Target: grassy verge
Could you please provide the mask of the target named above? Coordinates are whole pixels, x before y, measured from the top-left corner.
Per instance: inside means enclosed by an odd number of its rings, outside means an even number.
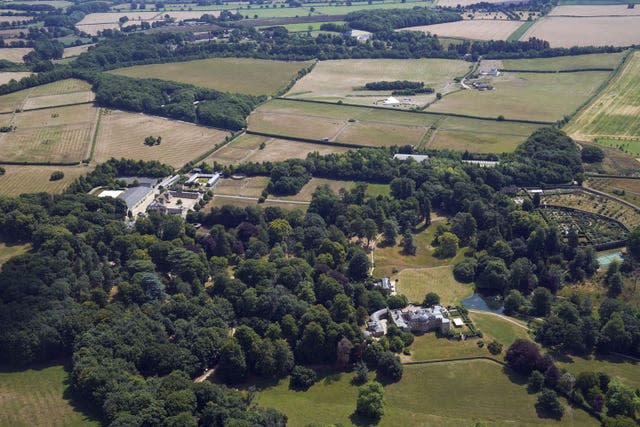
[[[524,23],[507,38],[507,42],[518,41],[527,31],[536,21],[527,21]]]

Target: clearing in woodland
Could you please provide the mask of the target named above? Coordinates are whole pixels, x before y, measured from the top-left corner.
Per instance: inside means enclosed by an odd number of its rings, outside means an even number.
[[[407,296],[410,302],[421,304],[427,292],[435,292],[440,296],[442,305],[454,305],[459,304],[461,300],[473,293],[473,286],[460,283],[453,277],[452,266],[446,265],[446,266],[427,268],[415,268],[405,269],[392,276],[397,278],[396,287],[398,293]]]
[[[640,144],[640,115],[640,52],[633,52],[627,59],[622,69],[603,91],[568,124],[564,130],[576,140],[593,140],[599,138],[604,138],[637,141],[633,144]]]
[[[490,420],[491,426],[510,426],[515,425],[527,427],[552,425],[561,426],[598,426],[598,422],[582,410],[569,407],[564,399],[565,412],[561,421],[538,417],[535,407],[536,395],[527,393],[523,384],[527,380],[514,374],[506,375],[499,364],[485,360],[450,362],[426,365],[404,365],[404,375],[400,381],[385,386],[385,399],[384,414],[376,425],[380,427],[390,426],[433,425],[444,427],[473,425],[478,419]],[[354,373],[324,372],[319,376],[319,380],[305,392],[290,390],[288,378],[262,387],[258,384],[257,402],[261,405],[275,408],[286,414],[290,425],[301,426],[316,423],[330,423],[348,426],[365,425],[365,421],[354,415],[359,387],[352,383]],[[505,396],[509,396],[509,404],[505,404]]]
[[[155,78],[191,84],[202,87],[215,89],[220,91],[256,95],[271,95],[285,88],[300,70],[312,64],[313,62],[277,61],[242,58],[212,58],[192,61],[135,66],[115,70],[111,73],[137,78]]]
[[[136,160],[157,160],[177,168],[211,149],[217,144],[222,143],[229,132],[205,127],[189,123],[137,113],[103,109],[101,116],[94,154],[94,160],[99,163],[103,162],[113,157],[118,158],[124,157]],[[149,146],[144,143],[147,136],[163,137],[160,145]]]
[[[32,48],[2,48],[0,51],[0,60],[4,59],[15,63],[24,63],[23,57],[25,56],[33,50]]]
[[[62,193],[67,186],[75,179],[90,172],[92,168],[85,166],[43,166],[21,165],[3,165],[6,171],[4,175],[0,175],[0,195],[13,197],[27,193],[35,193],[44,192],[52,194],[57,194]],[[50,176],[55,171],[61,171],[65,174],[62,180],[50,181]]]
[[[366,83],[382,81],[406,80],[423,82],[426,87],[431,87],[437,92],[445,93],[454,89],[453,77],[464,75],[469,69],[469,63],[459,60],[437,59],[408,59],[400,61],[391,59],[349,59],[322,61],[318,62],[312,72],[301,78],[286,95],[290,98],[307,99],[367,105],[376,104],[390,96],[391,91],[372,91],[363,89]],[[405,98],[411,99],[407,103],[412,106],[423,105],[435,99],[434,93],[399,98],[404,102]]]
[[[570,73],[504,73],[489,80],[495,89],[482,91],[472,89],[460,91],[446,96],[429,107],[429,111],[448,113],[454,113],[495,118],[501,116],[509,119],[532,120],[554,122],[572,113],[591,97],[608,76],[610,72],[589,71]]]
[[[402,31],[417,31],[445,37],[449,37],[476,40],[507,40],[511,34],[515,31],[522,25],[522,21],[502,20],[464,20],[438,24],[403,28]]]
[[[280,161],[292,158],[298,158],[302,159],[306,158],[309,153],[317,152],[323,155],[338,152],[344,152],[349,150],[344,147],[323,144],[321,143],[316,144],[283,139],[271,138],[258,135],[244,134],[233,140],[233,141],[203,160],[207,163],[217,162],[224,165],[236,164],[248,162]],[[263,148],[260,147],[264,144]]]
[[[640,31],[636,31],[640,23],[640,15],[633,16],[588,16],[582,17],[550,16],[544,17],[537,21],[520,39],[524,41],[533,37],[548,41],[552,47],[595,46],[629,46],[640,43]]]

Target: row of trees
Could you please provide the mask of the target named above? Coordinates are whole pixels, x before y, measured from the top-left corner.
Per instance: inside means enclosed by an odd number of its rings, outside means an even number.
[[[429,25],[462,20],[462,16],[458,13],[454,11],[421,7],[417,6],[411,9],[368,9],[351,12],[345,17],[345,20],[351,28],[361,30],[369,31],[374,33],[383,32],[389,32],[399,28],[424,25]]]

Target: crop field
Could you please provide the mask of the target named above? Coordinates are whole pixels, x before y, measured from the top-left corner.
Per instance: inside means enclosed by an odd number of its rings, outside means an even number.
[[[543,203],[549,203],[555,205],[568,207],[607,216],[615,219],[626,225],[630,230],[640,225],[640,214],[634,209],[613,199],[580,191],[567,194],[545,194],[541,199]]]
[[[317,152],[321,155],[348,151],[348,148],[330,145],[314,144],[281,139],[269,138],[266,142],[266,148],[255,152],[245,161],[258,162],[271,162],[294,158],[305,159],[309,153]]]
[[[640,206],[640,179],[624,179],[602,178],[595,178],[589,177],[586,184],[591,188],[608,193],[616,197],[620,198],[637,206]]]
[[[594,69],[609,68],[613,69],[618,66],[624,55],[623,51],[618,53],[607,53],[578,55],[548,58],[504,60],[499,68],[511,70],[552,71],[558,71],[582,69]]]
[[[301,69],[311,64],[311,62],[292,62],[239,58],[215,58],[183,62],[145,65],[123,68],[111,71],[115,74],[138,78],[155,78],[186,83],[227,92],[234,92],[255,95],[271,95],[286,87]]]
[[[5,84],[12,80],[14,80],[18,81],[24,77],[26,77],[32,74],[31,72],[0,72],[0,85]]]
[[[98,163],[106,161],[112,157],[119,158],[124,157],[139,160],[158,160],[175,167],[179,167],[222,142],[229,133],[225,131],[199,126],[189,123],[142,114],[132,113],[115,110],[103,110],[95,146],[94,159]],[[162,137],[161,145],[151,146],[144,145],[144,139],[150,135]]]
[[[97,108],[90,104],[75,105],[20,112],[15,114],[13,122],[17,127],[19,131],[25,128],[44,127],[77,124],[94,123],[96,116]]]
[[[480,91],[472,89],[460,91],[446,96],[429,107],[428,111],[463,114],[495,118],[501,115],[508,119],[523,119],[553,122],[561,119],[566,115],[571,114],[594,94],[596,90],[609,76],[608,72],[593,72],[559,73],[504,73],[497,77],[490,78],[493,90]]]
[[[69,387],[69,375],[62,366],[55,365],[51,366],[40,367],[19,371],[0,370],[0,424],[3,427],[46,425],[60,427],[64,426],[75,427],[83,427],[98,426],[98,422],[79,411],[75,402],[71,402],[68,397]]]
[[[427,292],[436,292],[440,297],[443,305],[454,305],[473,293],[473,286],[462,284],[456,281],[453,275],[451,266],[444,266],[440,267],[428,268],[404,269],[398,273],[396,287],[398,293],[407,296],[410,302],[422,303]]]
[[[634,52],[629,58],[621,71],[599,95],[566,126],[565,131],[576,140],[592,140],[596,138],[640,139],[640,52]]]
[[[265,7],[261,8],[254,6],[250,8],[244,7],[234,9],[246,17],[251,18],[257,17],[262,18],[294,17],[303,16],[321,16],[344,15],[356,10],[385,9],[399,8],[408,9],[418,6],[424,7],[430,5],[432,1],[422,2],[388,2],[377,2],[370,4],[363,2],[354,2],[348,6],[346,5],[338,6],[316,3],[312,5],[302,7],[280,7],[274,8]],[[311,6],[315,9],[312,12]]]
[[[66,79],[51,83],[34,87],[31,92],[31,96],[57,95],[75,92],[87,91],[91,91],[91,84],[82,80],[76,79]]]
[[[45,192],[55,194],[60,193],[75,179],[90,172],[91,168],[84,166],[23,166],[5,165],[6,173],[0,176],[0,195],[7,196],[16,196],[25,193],[30,193]],[[62,171],[65,174],[63,179],[56,181],[49,181],[51,173],[58,170]]]
[[[77,56],[87,51],[94,44],[88,44],[84,45],[68,47],[64,48],[63,58],[67,58]]]
[[[459,5],[462,6],[466,6],[478,3],[474,0],[438,0],[434,3],[438,6],[455,8]],[[489,3],[501,3],[501,0],[490,0],[486,2]]]
[[[16,63],[23,63],[23,57],[33,50],[32,48],[0,48],[0,59],[4,59]]]
[[[404,366],[404,374],[401,381],[385,386],[385,398],[384,415],[376,425],[381,426],[435,425],[444,427],[473,425],[478,419],[486,420],[492,427],[514,425],[529,427],[553,425],[562,426],[597,426],[598,422],[581,410],[565,407],[565,414],[561,422],[537,417],[535,406],[536,396],[528,393],[522,383],[525,379],[505,375],[499,365],[488,361],[464,361],[425,365],[414,365]],[[315,423],[330,423],[348,426],[366,424],[354,415],[358,387],[352,384],[353,373],[327,372],[306,392],[290,391],[288,378],[258,390],[257,397],[258,404],[278,409],[287,415],[291,426],[302,426]],[[504,404],[505,396],[509,396],[509,405]]]
[[[23,90],[0,96],[0,112],[12,112],[19,109],[28,109],[66,105],[82,102],[87,102],[93,100],[94,96],[91,90],[91,85],[86,82],[75,79],[67,79]]]
[[[419,81],[439,92],[445,93],[453,88],[453,77],[464,75],[469,70],[469,64],[463,61],[442,59],[411,59],[399,61],[390,59],[351,59],[341,60],[319,61],[312,72],[301,78],[285,96],[292,98],[320,100],[336,102],[341,101],[346,103],[372,105],[378,101],[386,99],[392,91],[374,91],[362,90],[366,83],[385,80],[389,81],[402,80]],[[435,94],[414,96],[410,97],[412,105],[422,105],[429,101],[435,99]]]
[[[581,4],[583,5],[563,5],[555,7],[547,16],[560,16],[583,17],[598,17],[627,16],[640,15],[640,9],[636,8],[631,9],[627,7],[628,2],[624,4],[598,5]]]
[[[572,17],[556,16],[544,17],[537,21],[519,40],[527,40],[532,37],[548,41],[552,47],[593,46],[628,46],[640,43],[640,32],[636,30],[640,24],[640,15],[634,16],[604,17]]]
[[[523,24],[521,21],[493,20],[465,20],[424,26],[419,26],[403,28],[402,31],[418,31],[432,34],[444,37],[450,37],[477,40],[507,40],[511,34],[519,28]]]
[[[65,105],[93,102],[95,95],[92,91],[84,91],[82,92],[76,92],[58,95],[47,95],[35,97],[33,96],[28,97],[25,101],[22,108],[24,111],[28,110],[46,108]]]
[[[448,149],[456,151],[466,151],[478,153],[496,153],[511,152],[541,125],[483,120],[453,117],[447,117],[437,124],[437,128],[427,146],[436,149]]]

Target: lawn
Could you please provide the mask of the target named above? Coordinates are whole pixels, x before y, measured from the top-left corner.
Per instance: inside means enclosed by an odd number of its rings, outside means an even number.
[[[452,305],[459,304],[461,300],[473,293],[473,286],[462,284],[456,281],[453,275],[451,266],[440,266],[442,267],[408,269],[404,269],[397,274],[396,288],[398,293],[406,296],[412,302],[421,303],[428,292],[436,292],[440,297],[441,303],[445,305]]]
[[[478,420],[485,420],[492,426],[537,426],[541,425],[596,426],[597,422],[582,411],[566,408],[563,420],[559,421],[538,418],[534,406],[536,397],[527,393],[525,387],[518,383],[523,380],[516,377],[514,382],[504,373],[499,365],[488,361],[467,361],[424,365],[405,366],[403,378],[400,382],[386,386],[384,414],[377,426],[437,425],[442,427],[471,425]],[[312,423],[327,423],[347,425],[365,425],[362,421],[352,416],[357,398],[357,387],[350,382],[353,377],[351,373],[324,373],[318,382],[305,392],[289,390],[287,378],[258,392],[257,400],[260,405],[273,407],[287,414],[290,427],[303,426]],[[509,403],[504,402],[507,395]]]
[[[346,60],[338,60],[320,61],[311,72],[298,81],[286,96],[291,98],[310,99],[336,102],[340,101],[353,104],[371,105],[388,97],[392,91],[373,91],[363,90],[364,85],[369,82],[403,80],[417,81],[424,82],[425,86],[434,88],[438,92],[446,92],[454,88],[452,84],[454,77],[465,74],[469,68],[469,63],[458,60],[436,59],[409,59],[400,61],[389,59],[350,59]],[[436,98],[435,94],[410,97],[413,104],[422,105]]]
[[[609,68],[613,69],[618,66],[624,55],[623,51],[618,53],[606,53],[577,55],[549,58],[503,60],[503,68],[511,70],[552,71],[595,69]]]
[[[640,363],[616,356],[592,356],[586,357],[575,356],[559,355],[556,357],[558,366],[566,369],[575,375],[585,371],[600,371],[605,372],[611,376],[620,378],[624,384],[636,388],[640,387],[640,375],[638,375],[640,368]]]
[[[475,312],[468,314],[473,322],[483,333],[485,342],[494,339],[503,344],[505,350],[517,339],[524,339],[533,340],[527,331],[528,327],[523,323],[517,320],[509,318],[509,320],[497,315],[491,313]],[[516,322],[522,326],[519,326],[511,322]]]
[[[486,91],[470,90],[459,91],[446,96],[429,107],[428,111],[463,114],[482,117],[496,118],[502,116],[508,119],[534,120],[552,122],[562,119],[566,115],[571,114],[592,96],[598,88],[609,76],[608,72],[589,71],[591,72],[561,73],[504,73],[489,80],[495,89]]]
[[[61,365],[53,365],[33,368],[21,371],[0,370],[0,427],[36,426],[97,426],[101,425],[95,420],[80,411],[78,403],[70,399],[69,374]]]
[[[292,79],[296,77],[298,71],[310,65],[311,61],[302,62],[288,61],[277,61],[242,58],[213,58],[191,61],[160,64],[144,65],[118,69],[110,72],[115,74],[138,78],[155,78],[180,82],[227,92],[233,92],[254,95],[271,95],[286,87]]]
[[[345,181],[317,178],[312,178],[308,183],[304,185],[298,194],[291,196],[279,198],[285,200],[311,201],[313,193],[319,186],[326,185],[336,194],[338,194],[341,188],[348,190],[355,188],[356,183],[352,181]],[[273,200],[273,197],[269,198]]]
[[[61,193],[73,180],[85,174],[91,172],[92,168],[85,166],[25,166],[5,165],[6,173],[0,176],[0,195],[7,196],[18,196],[19,194],[28,193],[45,192],[53,194]],[[65,174],[63,179],[56,181],[49,181],[51,173],[58,170],[62,171]]]
[[[566,126],[565,131],[577,140],[592,140],[596,138],[640,139],[640,52],[634,52],[628,58],[622,70],[596,98],[585,108]]]
[[[390,246],[379,246],[375,249],[374,256],[374,264],[375,268],[374,273],[376,277],[392,277],[394,270],[399,272],[408,268],[422,268],[443,266],[456,263],[463,255],[463,251],[459,250],[458,254],[453,258],[442,259],[434,257],[434,248],[431,244],[434,238],[437,225],[442,219],[433,222],[430,226],[414,235],[414,242],[417,248],[416,255],[412,256],[404,254],[400,245],[401,236],[398,236],[396,245]]]

